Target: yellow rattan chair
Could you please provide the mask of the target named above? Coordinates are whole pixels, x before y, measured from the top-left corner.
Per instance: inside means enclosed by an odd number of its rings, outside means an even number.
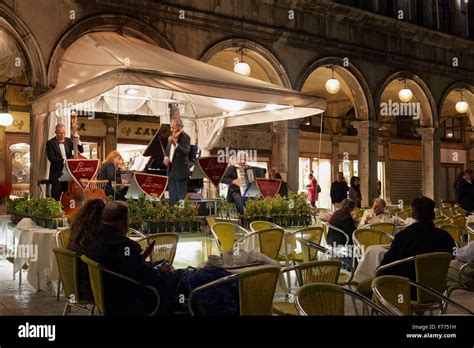
[[[463,312],[472,315],[474,314],[473,312],[456,302],[450,299],[439,292],[429,287],[404,277],[387,275],[376,278],[372,281],[373,301],[394,315],[410,315],[414,312],[413,303],[410,297],[410,286],[416,287],[417,291],[424,293],[437,300],[442,308],[442,313],[445,313],[448,304],[452,305]]]
[[[106,307],[106,295],[104,288],[103,274],[106,273],[114,277],[121,279],[132,286],[143,288],[152,293],[156,300],[156,305],[148,315],[154,315],[158,310],[160,303],[160,299],[158,291],[154,287],[142,284],[133,279],[107,269],[98,263],[92,260],[85,255],[81,255],[81,259],[88,267],[90,280],[95,304],[98,311],[101,315],[107,315],[108,311]],[[129,299],[124,298],[124,302]]]
[[[130,227],[127,233],[127,237],[132,239],[135,238],[139,238],[141,239],[146,237],[146,235],[139,231],[135,229],[131,228]]]
[[[58,229],[60,230],[56,233],[56,245],[58,248],[67,249],[69,243],[70,233],[70,228],[66,228],[62,229]],[[60,299],[61,289],[61,280],[58,280],[57,291],[57,301],[61,300]]]
[[[435,218],[433,221],[433,222],[435,226],[435,227],[439,228],[441,225],[446,224],[447,224],[448,219],[447,219],[443,216],[442,216]]]
[[[382,271],[386,271],[395,266],[408,263],[414,263],[416,278],[416,282],[429,287],[442,294],[446,289],[447,283],[447,275],[450,264],[452,258],[452,254],[447,252],[436,252],[417,255],[400,260],[378,267],[375,274],[376,279]],[[433,308],[439,307],[437,299],[425,292],[417,288],[417,300],[411,302],[413,310],[422,310],[429,309],[431,313]]]
[[[465,214],[456,214],[450,219],[452,219],[454,224],[459,226],[461,227],[465,227],[466,225],[466,218]]]
[[[402,211],[400,211],[395,213],[395,216],[402,220],[404,220],[409,219],[407,218],[412,216],[407,213],[408,212]]]
[[[341,271],[337,280],[337,284],[343,286],[347,285],[350,287],[355,286],[359,283],[353,281],[354,275],[354,268],[352,263],[348,261],[348,258],[343,254],[338,254],[337,251],[327,248],[318,244],[302,238],[297,238],[301,245],[306,245],[309,249],[314,249],[329,257],[332,260],[337,260],[341,261],[343,265],[349,269],[349,271]]]
[[[276,225],[268,221],[254,221],[250,223],[250,228],[251,232],[256,232],[258,231],[272,228],[277,227]]]
[[[68,247],[70,235],[70,228],[65,228],[63,229],[59,229],[59,230],[56,234],[56,243],[58,248],[62,248],[65,249]]]
[[[468,236],[468,231],[464,228],[457,225],[449,224],[444,224],[439,226],[439,228],[447,232],[448,232],[455,242],[458,247],[461,247],[464,243],[464,236]]]
[[[56,257],[58,267],[59,277],[63,285],[66,298],[66,302],[63,313],[65,315],[70,312],[71,308],[74,308],[89,312],[89,315],[92,315],[95,307],[94,302],[89,300],[83,299],[80,292],[79,266],[80,258],[74,251],[62,248],[53,248],[53,251]],[[87,306],[91,306],[88,310]]]
[[[380,306],[361,295],[353,291],[334,284],[322,283],[315,283],[305,285],[297,289],[295,297],[295,303],[298,313],[303,316],[345,316],[345,301],[344,296],[347,295],[351,297],[354,301],[358,300],[368,307],[372,308],[373,312],[384,315],[390,315],[390,313]]]
[[[324,232],[324,228],[312,226],[300,229],[296,231],[286,232],[284,236],[284,242],[283,240],[286,255],[280,255],[279,260],[283,260],[286,261],[286,267],[288,267],[290,261],[296,262],[307,262],[312,261],[317,259],[317,250],[309,248],[305,245],[301,245],[301,252],[288,253],[288,246],[292,244],[296,245],[296,237],[299,233],[300,238],[304,238],[317,244],[321,244],[322,237]]]
[[[394,234],[395,229],[395,225],[394,223],[386,222],[381,222],[377,223],[369,224],[368,228],[374,229],[377,230],[382,231],[389,234],[393,236]]]
[[[239,292],[240,316],[256,316],[271,315],[273,299],[280,271],[280,267],[270,266],[263,266],[257,268],[228,276],[203,285],[191,291],[188,301],[188,309],[190,314],[194,316],[199,314],[195,311],[196,303],[195,297],[197,293],[206,289],[213,287],[218,286],[227,282],[235,281],[239,281]]]
[[[231,248],[233,251],[234,242],[241,237],[249,234],[249,232],[240,226],[232,223],[224,222],[217,222],[211,227],[211,231],[216,241],[218,246],[221,253],[222,254]]]
[[[155,244],[153,250],[149,257],[149,262],[154,262],[159,261],[165,259],[172,265],[176,254],[177,247],[179,240],[179,234],[175,233],[156,233],[148,236],[141,240],[139,242],[143,249],[145,248],[155,240]]]
[[[452,218],[455,214],[456,215],[454,211],[448,208],[445,208],[441,209],[442,216],[443,215],[448,218]]]
[[[353,232],[353,240],[355,245],[362,251],[373,245],[383,245],[390,244],[394,237],[388,233],[378,230],[370,228],[361,228],[363,229],[358,229]]]
[[[286,268],[281,271],[282,274],[288,272],[295,271],[299,286],[312,283],[329,283],[336,284],[339,278],[340,271],[342,264],[342,262],[338,260],[327,260],[325,261],[316,261],[304,263]],[[273,302],[273,312],[279,315],[299,315],[293,302],[286,301],[282,302]]]
[[[257,235],[259,239],[260,251],[263,254],[274,260],[278,260],[278,256],[280,251],[284,235],[284,230],[280,228],[269,228],[271,229],[260,230],[244,237],[235,242],[235,246],[236,246],[243,242],[245,239],[253,237],[255,235]]]
[[[470,262],[464,264],[460,267],[458,275],[457,284],[452,285],[447,289],[446,296],[450,297],[453,292],[457,290],[462,290],[472,292],[474,292],[474,262]]]

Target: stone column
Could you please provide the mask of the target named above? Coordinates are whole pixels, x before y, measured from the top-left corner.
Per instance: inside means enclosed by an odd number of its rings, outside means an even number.
[[[377,196],[377,160],[378,154],[377,131],[380,126],[380,124],[374,121],[356,121],[351,122],[358,131],[358,139],[359,137],[358,146],[358,176],[360,177],[361,185],[362,207],[371,205],[373,201]]]
[[[297,192],[298,188],[299,162],[299,121],[295,120],[291,121],[284,121],[278,122],[277,139],[277,170],[284,178],[286,175],[289,190]]]
[[[417,128],[417,132],[422,136],[422,173],[423,177],[422,186],[422,194],[434,200],[437,206],[440,207],[440,179],[439,175],[441,166],[440,149],[441,142],[440,139],[441,130],[433,127],[429,127],[427,128]]]

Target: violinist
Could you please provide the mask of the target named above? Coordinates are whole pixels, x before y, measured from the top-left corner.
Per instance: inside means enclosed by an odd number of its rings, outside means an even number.
[[[55,200],[59,201],[61,197],[61,194],[67,190],[68,182],[60,182],[59,179],[62,174],[65,160],[71,158],[73,153],[73,140],[70,138],[66,138],[66,127],[62,123],[55,126],[55,137],[47,141],[46,146],[47,157],[51,164],[49,174],[49,179],[51,183],[51,195]],[[84,150],[81,142],[79,134],[76,132],[73,136],[74,140],[78,143],[78,151],[82,154]]]
[[[190,173],[189,159],[190,145],[190,136],[184,132],[183,128],[184,126],[183,121],[178,117],[171,119],[171,129],[172,133],[168,140],[168,144],[165,151],[165,157],[163,161],[163,164],[168,167],[168,175],[169,179],[168,183],[168,187],[170,199],[170,205],[173,205],[180,200],[185,199],[187,192],[187,184]]]
[[[114,150],[109,153],[107,157],[103,162],[98,176],[98,180],[106,180],[108,181],[105,187],[105,194],[108,196],[114,196],[115,200],[126,200],[125,196],[127,188],[115,190],[113,184],[127,184],[128,182],[121,180],[121,176],[117,174],[120,164],[122,164],[123,160],[122,156],[118,151]]]

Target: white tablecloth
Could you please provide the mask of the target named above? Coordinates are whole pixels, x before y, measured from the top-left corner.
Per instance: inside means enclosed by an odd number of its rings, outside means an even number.
[[[388,249],[388,245],[374,245],[368,247],[365,251],[356,269],[354,276],[354,281],[360,282],[365,280],[374,278],[376,269],[380,264],[384,256]]]
[[[56,247],[56,238],[55,238],[57,231],[43,228],[38,228],[30,230],[31,238],[31,245],[35,248],[37,248],[37,252],[36,259],[31,259],[29,263],[27,278],[28,282],[35,288],[38,290],[49,290],[56,293],[57,287],[57,282],[59,278],[57,263],[54,253],[52,249]]]
[[[52,249],[57,246],[55,237],[58,230],[42,228],[37,225],[30,219],[24,218],[17,225],[13,227],[13,231],[16,241],[15,246],[14,273],[18,272],[25,263],[28,264],[27,280],[36,290],[45,290],[56,291],[57,282],[59,278],[57,265],[54,253]]]

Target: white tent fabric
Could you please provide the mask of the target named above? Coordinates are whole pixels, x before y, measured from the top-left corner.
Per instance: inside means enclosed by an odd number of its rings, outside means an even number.
[[[84,35],[69,47],[63,57],[59,72],[56,88],[37,99],[32,105],[33,114],[42,114],[64,108],[64,102],[75,104],[83,103],[112,90],[118,85],[132,85],[152,87],[173,92],[171,99],[187,101],[194,106],[197,118],[221,115],[225,112],[241,112],[245,110],[262,109],[268,104],[293,106],[292,112],[287,111],[274,116],[273,112],[265,111],[265,119],[260,115],[250,114],[244,118],[238,115],[231,115],[226,122],[226,126],[277,121],[278,120],[299,118],[324,112],[326,103],[323,98],[298,92],[224,70],[131,37],[111,32],[97,32]],[[229,103],[229,99],[241,101],[241,104]],[[228,110],[228,105],[232,106],[233,110]],[[229,119],[239,119],[233,122]]]

